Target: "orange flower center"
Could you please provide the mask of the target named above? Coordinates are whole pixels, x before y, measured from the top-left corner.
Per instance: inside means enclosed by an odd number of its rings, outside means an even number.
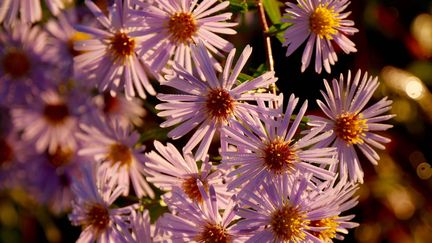
[[[185,179],[184,179],[182,184],[182,188],[185,193],[191,200],[201,203],[203,200],[202,196],[199,190],[197,183],[197,179],[200,179],[200,180],[203,184],[205,191],[208,191],[208,184],[206,180],[201,180],[201,179],[195,176],[190,176]]]
[[[43,115],[46,120],[50,123],[54,125],[58,125],[63,123],[69,115],[69,110],[66,104],[62,103],[58,103],[60,104],[46,104],[43,111]]]
[[[226,121],[228,118],[233,112],[235,104],[234,100],[227,91],[221,88],[216,88],[218,89],[213,89],[208,92],[206,103],[206,107],[207,111],[211,118],[215,119],[219,121]]]
[[[31,63],[29,58],[24,51],[17,49],[12,49],[6,53],[2,60],[2,65],[5,73],[9,74],[12,78],[19,78],[24,76],[28,74],[31,68]]]
[[[366,119],[362,119],[362,114],[356,114],[345,112],[345,113],[338,115],[336,119],[334,130],[336,134],[339,138],[344,140],[348,144],[361,144],[364,142],[362,138],[365,134],[364,133],[367,129]]]
[[[278,138],[270,142],[265,146],[263,150],[264,154],[264,162],[266,167],[270,170],[277,174],[288,172],[292,172],[294,170],[294,166],[297,160],[296,151],[289,146],[289,142],[283,140]]]
[[[87,226],[91,226],[96,229],[96,231],[100,232],[105,230],[109,224],[110,221],[108,209],[104,206],[96,203],[92,205],[91,206],[87,212],[86,217],[87,215]]]
[[[112,163],[113,166],[116,162],[121,164],[121,166],[130,165],[132,161],[133,158],[131,149],[127,146],[123,144],[114,144],[110,146],[109,151],[108,158]]]
[[[116,60],[125,60],[125,58],[133,54],[134,52],[135,45],[135,41],[134,39],[129,37],[126,33],[121,32],[117,32],[111,39],[109,48],[113,54]]]
[[[0,139],[0,166],[3,165],[5,165],[9,163],[14,159],[14,155],[13,150],[11,146],[6,140],[2,139]]]
[[[305,220],[306,216],[296,207],[286,204],[281,208],[272,213],[271,220],[271,229],[276,237],[280,240],[290,242],[301,242],[305,240],[306,234],[304,231],[307,227],[307,223],[309,223],[309,220]]]
[[[103,97],[104,99],[104,103],[103,112],[107,114],[116,112],[120,110],[119,98],[117,97],[113,97],[109,92],[105,92]]]
[[[225,243],[232,242],[232,236],[228,234],[226,229],[222,226],[218,224],[207,223],[204,227],[204,229],[201,233],[197,238],[197,242],[204,243]]]
[[[198,30],[195,19],[193,17],[190,13],[179,12],[171,16],[168,22],[168,30],[171,35],[171,37],[174,42],[181,43],[185,43],[190,42],[192,41],[192,37],[197,31]]]
[[[73,154],[72,150],[68,149],[63,149],[60,147],[59,146],[54,154],[47,154],[48,160],[53,166],[57,168],[65,165],[69,164],[72,158]]]

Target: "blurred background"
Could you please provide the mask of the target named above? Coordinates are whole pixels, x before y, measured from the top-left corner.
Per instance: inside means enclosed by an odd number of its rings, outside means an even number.
[[[391,112],[397,116],[389,122],[395,126],[383,134],[392,139],[385,151],[380,151],[381,159],[378,166],[374,166],[364,159],[362,166],[365,173],[365,182],[359,189],[359,204],[350,212],[356,214],[354,221],[361,223],[359,227],[350,231],[345,242],[394,242],[398,243],[423,242],[432,242],[432,96],[430,91],[432,86],[432,1],[428,0],[407,1],[403,0],[384,1],[372,0],[353,0],[347,10],[352,12],[350,19],[354,20],[359,32],[350,38],[356,43],[358,52],[346,56],[340,50],[338,54],[339,61],[333,66],[331,74],[316,74],[310,66],[304,73],[300,73],[301,48],[289,57],[285,57],[286,50],[276,38],[272,38],[272,44],[279,90],[287,96],[293,92],[303,100],[309,99],[310,113],[318,112],[315,100],[321,97],[319,90],[324,88],[322,80],[336,78],[350,70],[355,73],[359,69],[379,78],[381,85],[374,98],[378,100],[386,95],[394,102]],[[81,230],[70,225],[66,214],[54,215],[27,197],[22,190],[0,192],[0,242],[75,242]],[[234,16],[239,23],[238,35],[228,38],[239,50],[248,43],[255,47],[249,65],[251,75],[265,60],[262,32],[256,12],[253,8],[246,13],[239,13]],[[146,117],[148,126],[158,126],[151,114]],[[99,6],[108,6],[107,1],[98,0]],[[148,109],[155,100],[149,99]],[[77,1],[77,5],[82,5],[82,1]]]

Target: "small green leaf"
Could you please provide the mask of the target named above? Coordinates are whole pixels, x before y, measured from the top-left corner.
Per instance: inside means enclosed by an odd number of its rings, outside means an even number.
[[[273,24],[280,23],[281,18],[280,5],[278,1],[276,0],[263,0],[263,4],[266,12],[270,19]]]
[[[248,11],[248,3],[246,1],[242,0],[229,0],[230,4],[231,11],[234,13],[244,13]]]
[[[167,140],[168,129],[164,128],[156,127],[155,128],[144,131],[141,135],[140,140],[139,138],[139,143],[144,143],[150,140],[156,140],[163,141]]]

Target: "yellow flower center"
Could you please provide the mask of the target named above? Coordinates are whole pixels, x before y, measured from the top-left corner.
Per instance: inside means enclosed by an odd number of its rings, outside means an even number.
[[[317,35],[322,39],[325,38],[330,40],[333,39],[331,35],[337,34],[337,29],[334,29],[340,26],[340,22],[333,8],[328,9],[328,5],[324,6],[320,4],[311,15],[309,20],[310,22],[310,30]]]
[[[124,61],[126,58],[134,53],[135,44],[135,40],[134,39],[129,37],[126,33],[120,32],[118,32],[110,39],[109,48],[113,54],[114,58],[118,60]]]
[[[2,63],[1,62],[4,72],[8,74],[13,78],[18,78],[22,77],[26,75],[30,72],[31,67],[31,63],[29,58],[27,54],[22,50],[16,49],[14,48],[10,50],[3,56]]]
[[[173,41],[179,43],[185,43],[190,42],[192,41],[192,37],[197,31],[198,30],[195,19],[193,17],[190,13],[180,12],[171,16],[168,22],[168,29],[170,34]]]
[[[282,241],[295,242],[301,242],[305,240],[306,234],[304,231],[308,226],[309,220],[304,219],[306,218],[304,213],[300,211],[297,207],[293,207],[288,203],[281,208],[272,213],[271,220],[271,229],[273,233],[278,239]]]
[[[201,233],[197,238],[197,242],[204,243],[225,243],[232,242],[232,236],[228,234],[226,229],[222,226],[218,224],[207,223],[204,227],[204,229]]]
[[[310,231],[310,233],[318,238],[324,242],[329,242],[336,237],[337,227],[338,229],[339,224],[335,219],[339,218],[336,216],[332,216],[334,217],[331,217],[319,220],[314,220],[310,222],[310,226],[315,227],[325,227],[327,228],[320,231]]]
[[[104,206],[100,204],[96,203],[92,205],[91,205],[86,214],[87,218],[86,222],[86,226],[92,226],[96,231],[100,232],[105,230],[109,224],[110,221],[108,209]]]
[[[267,143],[263,150],[264,157],[263,157],[266,168],[277,174],[288,172],[293,172],[295,163],[297,160],[296,151],[289,146],[289,142],[283,140],[279,138]]]
[[[219,89],[213,89],[209,91],[207,96],[206,107],[207,111],[211,118],[216,119],[219,121],[226,121],[231,114],[233,113],[235,100],[234,102],[234,100],[227,91],[221,88],[217,88]]]
[[[131,149],[127,146],[123,144],[112,144],[109,149],[108,157],[107,159],[111,161],[112,165],[116,163],[120,163],[120,166],[130,165],[132,161],[133,158]]]
[[[64,103],[60,103],[58,104],[46,104],[43,111],[43,115],[47,122],[48,121],[50,124],[55,125],[59,125],[64,123],[66,119],[69,115],[69,110],[66,104]]]
[[[336,117],[335,127],[334,130],[336,134],[339,138],[344,140],[348,144],[361,144],[364,142],[362,138],[365,134],[364,133],[367,129],[366,119],[362,119],[362,114],[355,114],[347,112],[341,114]]]
[[[183,190],[188,197],[193,201],[201,203],[203,200],[202,196],[199,190],[197,183],[197,179],[200,179],[200,180],[203,184],[205,191],[208,191],[208,184],[206,180],[201,180],[201,179],[195,176],[190,176],[183,180],[182,186],[181,184]]]

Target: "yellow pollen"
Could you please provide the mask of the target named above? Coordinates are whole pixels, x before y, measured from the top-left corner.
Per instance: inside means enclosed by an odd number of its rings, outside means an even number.
[[[362,137],[365,136],[364,131],[368,130],[367,129],[366,119],[362,119],[362,114],[355,114],[346,112],[337,116],[336,119],[334,130],[336,134],[339,138],[344,140],[348,145],[357,144],[361,144],[364,142]]]
[[[318,238],[324,242],[329,242],[336,237],[337,229],[339,227],[339,223],[335,220],[339,217],[335,216],[319,220],[314,220],[310,222],[310,226],[313,227],[325,227],[327,228],[320,231],[310,231],[310,233]]]
[[[204,227],[203,231],[201,233],[197,238],[197,242],[204,243],[225,243],[232,242],[232,236],[228,234],[227,230],[222,226],[218,224],[207,223]]]
[[[13,48],[6,53],[2,59],[1,62],[4,72],[8,74],[13,78],[18,78],[22,77],[26,75],[30,72],[31,66],[31,62],[28,56],[24,51],[19,49]]]
[[[205,191],[208,191],[208,184],[206,180],[201,180],[199,177],[195,176],[190,176],[183,180],[182,186],[181,184],[183,190],[188,197],[192,200],[196,202],[202,203],[203,199],[199,190],[196,180],[199,179],[203,184]]]
[[[292,172],[294,170],[294,166],[297,160],[296,151],[289,146],[289,142],[283,140],[283,139],[278,138],[266,144],[263,150],[263,157],[265,166],[270,170],[277,174],[288,172]]]
[[[69,39],[67,43],[68,48],[69,52],[72,56],[76,56],[85,52],[82,51],[78,51],[74,49],[74,45],[77,41],[81,41],[91,39],[91,36],[83,32],[75,32]]]
[[[92,226],[96,231],[100,232],[105,230],[109,224],[110,221],[108,209],[104,206],[100,204],[94,203],[96,204],[91,205],[86,214],[86,221],[85,225],[88,226]]]
[[[306,234],[304,231],[309,227],[307,226],[310,221],[305,219],[306,217],[304,213],[300,211],[297,207],[293,207],[288,203],[281,208],[272,213],[271,220],[271,229],[276,237],[281,241],[297,242],[301,242],[305,240]]]
[[[69,110],[66,104],[64,103],[59,103],[57,104],[46,104],[43,111],[43,115],[47,122],[48,121],[50,124],[55,125],[59,125],[64,123],[66,119],[69,115]]]
[[[233,113],[235,100],[234,102],[234,100],[227,91],[221,88],[216,88],[218,89],[213,89],[208,92],[206,103],[206,109],[210,117],[217,120],[218,121],[222,122],[227,120],[229,116]]]
[[[120,32],[118,32],[110,39],[109,48],[113,55],[116,60],[119,60],[124,61],[126,58],[134,53],[135,44],[135,40],[134,39],[129,37],[126,33]]]
[[[333,8],[328,9],[328,5],[324,6],[320,4],[311,15],[309,19],[310,23],[310,30],[317,35],[322,39],[325,38],[330,40],[334,38],[330,35],[335,35],[338,31],[336,28],[340,26],[340,21],[337,17],[337,14],[335,13]]]
[[[52,165],[57,168],[68,164],[71,161],[73,154],[72,150],[68,149],[64,149],[60,147],[58,147],[54,154],[47,154],[48,160],[50,163]]]
[[[127,146],[122,144],[112,144],[109,149],[109,153],[107,159],[111,161],[112,165],[116,163],[120,163],[120,166],[130,165],[132,161],[133,158],[131,149]]]
[[[180,43],[184,43],[191,42],[192,40],[192,36],[195,35],[198,29],[196,23],[195,19],[193,17],[190,13],[180,12],[171,16],[168,22],[168,30],[171,35],[172,40],[175,42]]]

